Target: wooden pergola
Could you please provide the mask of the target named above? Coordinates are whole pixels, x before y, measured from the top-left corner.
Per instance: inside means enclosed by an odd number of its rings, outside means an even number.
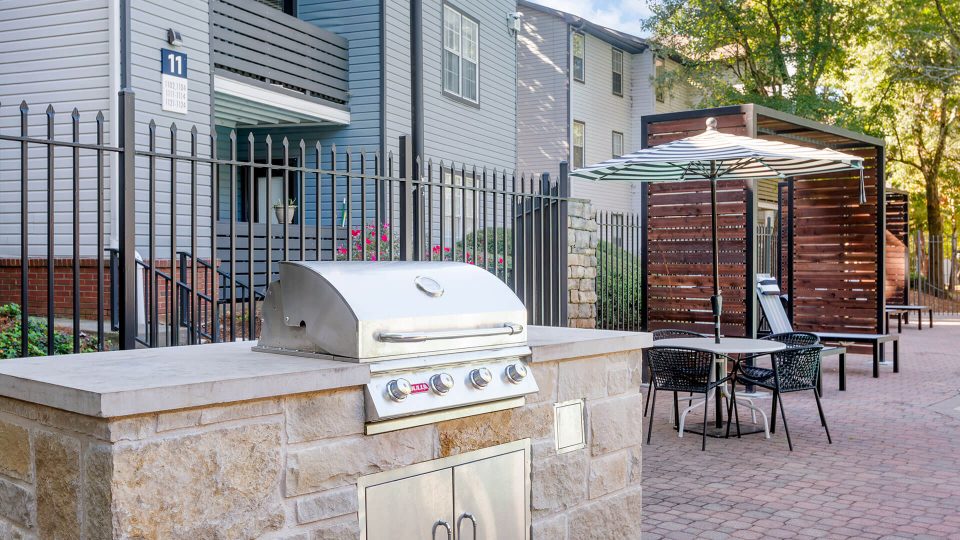
[[[788,312],[795,330],[883,333],[885,314],[885,240],[884,142],[879,139],[752,104],[644,116],[641,121],[641,146],[647,148],[703,132],[706,118],[716,117],[719,130],[728,133],[842,151],[864,158],[866,203],[861,205],[859,175],[853,172],[806,177],[777,186],[779,179],[722,182],[718,192],[720,236],[720,281],[724,298],[724,317],[721,330],[725,335],[755,337],[760,316],[756,298],[756,259],[758,241],[755,230],[759,193],[776,193],[780,203],[781,255],[778,276],[782,291],[790,296]],[[643,190],[643,327],[649,330],[661,328],[681,328],[710,333],[712,325],[710,306],[711,285],[710,216],[709,184],[705,182],[647,183]]]

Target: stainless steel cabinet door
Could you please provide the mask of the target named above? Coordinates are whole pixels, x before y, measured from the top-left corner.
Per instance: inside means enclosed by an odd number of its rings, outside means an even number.
[[[366,532],[366,540],[448,540],[448,526],[451,533],[454,526],[452,513],[453,505],[452,493],[453,493],[451,468],[441,470],[368,487],[365,494]]]
[[[454,467],[454,499],[456,540],[525,540],[529,537],[526,517],[528,509],[525,487],[525,451],[518,451]]]

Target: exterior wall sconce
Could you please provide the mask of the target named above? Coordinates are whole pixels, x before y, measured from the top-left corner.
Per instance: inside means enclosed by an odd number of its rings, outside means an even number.
[[[180,32],[171,28],[167,30],[167,40],[170,45],[176,47],[183,45],[183,41]]]

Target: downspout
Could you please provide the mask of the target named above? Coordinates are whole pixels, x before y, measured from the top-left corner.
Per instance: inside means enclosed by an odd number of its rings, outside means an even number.
[[[422,0],[410,0],[410,17],[411,23],[410,27],[411,79],[411,130],[413,158],[424,159],[423,108],[423,53],[422,32],[423,28],[422,15]],[[420,175],[419,167],[414,162],[414,169],[417,175]]]

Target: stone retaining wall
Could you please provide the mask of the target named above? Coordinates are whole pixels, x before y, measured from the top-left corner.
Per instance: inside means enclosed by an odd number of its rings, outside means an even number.
[[[533,538],[554,540],[640,538],[642,408],[639,351],[531,365],[541,389],[524,407],[373,436],[363,436],[363,395],[360,387],[112,419],[93,418],[0,397],[0,539],[253,539],[318,540],[354,538],[359,534],[356,481],[360,476],[525,438],[532,439],[532,498]],[[586,397],[587,448],[560,455],[554,449],[553,403]]]
[[[596,252],[599,239],[596,214],[589,200],[579,199],[572,199],[568,204],[568,312],[569,326],[579,328],[595,328],[597,311],[596,279],[597,273],[597,259]]]

